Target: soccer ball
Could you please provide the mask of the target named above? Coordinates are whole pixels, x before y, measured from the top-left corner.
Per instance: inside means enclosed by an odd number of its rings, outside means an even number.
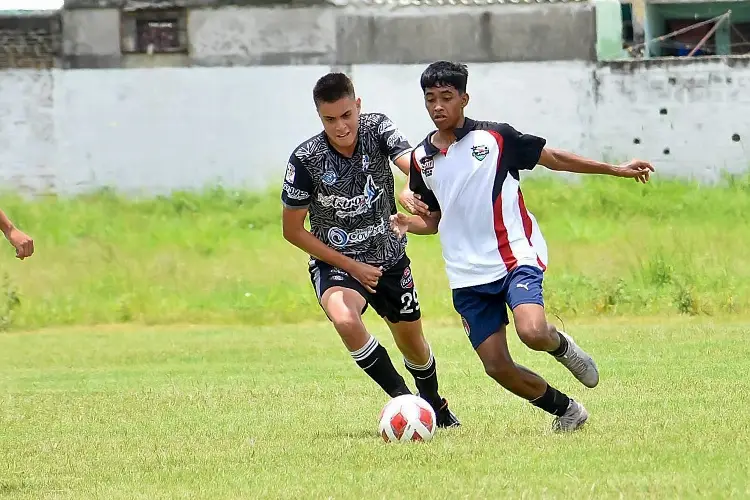
[[[436,415],[430,404],[420,397],[408,394],[395,397],[388,402],[381,411],[379,419],[379,432],[385,442],[430,441],[434,436],[436,425]]]

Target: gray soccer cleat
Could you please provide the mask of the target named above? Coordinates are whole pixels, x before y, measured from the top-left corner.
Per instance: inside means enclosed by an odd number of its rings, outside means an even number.
[[[552,425],[552,430],[555,432],[571,432],[577,430],[585,424],[588,418],[588,413],[584,406],[571,398],[566,412],[562,415],[555,418]]]
[[[553,357],[564,366],[584,385],[590,388],[596,387],[599,381],[599,375],[597,366],[592,357],[580,348],[569,335],[562,331],[558,332],[566,339],[568,344],[566,350],[562,355]]]

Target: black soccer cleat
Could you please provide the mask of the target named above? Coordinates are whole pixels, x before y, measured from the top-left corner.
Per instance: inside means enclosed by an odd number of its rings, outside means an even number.
[[[460,422],[453,412],[449,409],[447,400],[443,397],[440,408],[436,412],[436,422],[438,428],[447,428],[458,427],[462,424]]]

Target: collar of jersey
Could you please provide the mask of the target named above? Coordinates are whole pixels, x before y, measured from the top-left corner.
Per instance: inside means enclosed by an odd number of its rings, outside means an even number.
[[[456,143],[462,139],[470,132],[476,129],[476,122],[468,117],[465,117],[463,126],[459,128],[455,129]],[[437,131],[432,131],[422,143],[423,148],[424,148],[426,155],[432,157],[441,152],[431,141],[431,136]]]

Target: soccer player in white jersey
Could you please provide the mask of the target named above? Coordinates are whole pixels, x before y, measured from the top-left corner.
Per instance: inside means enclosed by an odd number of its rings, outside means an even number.
[[[506,330],[509,320],[506,304],[512,310],[517,335],[531,350],[547,352],[568,369],[583,385],[592,388],[598,384],[599,376],[595,361],[568,336],[546,320],[542,290],[543,276],[548,261],[546,243],[534,217],[526,208],[520,188],[520,170],[531,170],[539,163],[552,170],[625,177],[646,183],[654,169],[648,162],[636,160],[618,166],[583,158],[564,151],[545,147],[546,139],[522,133],[505,123],[474,121],[464,116],[464,109],[470,100],[466,90],[468,71],[464,65],[441,61],[428,66],[420,78],[428,114],[437,128],[411,153],[410,188],[430,208],[429,216],[398,214],[391,216],[391,228],[397,234],[439,234],[455,309],[461,316],[466,332],[488,375],[508,390],[554,416],[553,429],[557,431],[574,431],[586,422],[588,414],[583,405],[549,385],[542,377],[512,361],[507,345]]]
[[[34,251],[34,246],[32,238],[17,228],[3,211],[0,209],[0,228],[8,241],[16,249],[16,257],[21,260],[31,256]]]
[[[361,316],[369,306],[385,320],[403,357],[406,369],[412,374],[418,393],[435,409],[437,426],[443,428],[460,426],[460,422],[449,408],[446,399],[440,395],[435,357],[423,334],[419,301],[406,249],[407,242],[389,231],[389,217],[397,211],[394,198],[394,181],[390,160],[408,176],[410,144],[388,117],[379,113],[360,113],[360,101],[349,78],[341,73],[330,73],[320,78],[313,89],[313,98],[324,130],[301,143],[289,157],[281,192],[283,233],[285,239],[310,255],[309,273],[317,299],[356,363],[391,397],[411,393],[405,382],[392,363],[388,351],[366,329]],[[309,214],[310,232],[303,225]]]

